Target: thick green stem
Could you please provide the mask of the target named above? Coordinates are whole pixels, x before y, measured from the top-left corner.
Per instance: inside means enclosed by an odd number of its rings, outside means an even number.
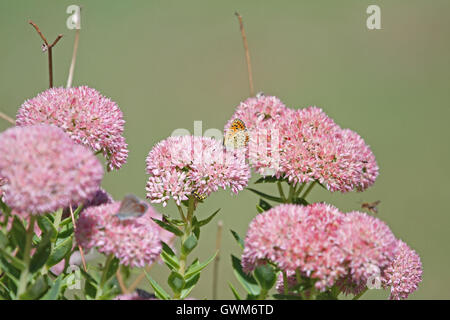
[[[285,203],[286,199],[282,186],[280,180],[279,182],[278,180],[277,185],[279,192],[280,196]]]
[[[293,203],[295,191],[295,187],[294,187],[291,185],[289,185],[289,193],[288,197],[286,201],[288,203]]]
[[[184,228],[183,236],[181,238],[181,246],[185,242],[190,235],[192,231],[192,220],[194,215],[195,205],[195,199],[192,197],[189,198],[188,210],[186,218],[183,220],[185,221]],[[184,254],[182,249],[181,251],[179,259],[179,266],[178,273],[184,277],[185,272],[186,270],[187,254]],[[175,292],[174,295],[174,299],[180,299],[181,297],[181,292]]]
[[[114,256],[113,254],[109,254],[105,262],[103,270],[101,279],[96,294],[96,299],[98,299],[103,293],[103,288],[107,280],[108,272],[110,265],[112,262],[114,258]]]
[[[177,203],[176,205],[180,214],[181,219],[185,222],[186,222],[186,218],[184,214],[183,210]]]
[[[288,295],[289,291],[287,290],[289,290],[288,285],[288,280],[287,273],[283,271],[283,278],[284,294],[287,295]]]
[[[20,296],[26,291],[28,281],[29,271],[29,266],[31,258],[32,239],[34,234],[34,225],[36,219],[34,215],[30,215],[29,225],[26,234],[26,240],[23,258],[23,260],[25,267],[22,271],[20,276],[17,294],[17,296],[20,300]]]
[[[306,199],[306,197],[310,192],[312,190],[316,183],[316,181],[313,181],[302,196],[303,199]]]
[[[294,198],[298,198],[300,194],[303,190],[306,185],[306,183],[302,183],[299,187],[300,188],[296,191],[294,196],[296,197]]]

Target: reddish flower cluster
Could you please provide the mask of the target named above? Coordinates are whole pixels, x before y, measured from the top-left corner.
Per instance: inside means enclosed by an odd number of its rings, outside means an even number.
[[[166,204],[171,197],[179,204],[194,192],[207,196],[221,188],[229,188],[236,194],[246,186],[250,177],[250,170],[243,158],[236,153],[227,151],[220,142],[212,138],[191,136],[179,136],[168,138],[158,143],[149,153],[147,159],[147,172],[150,176],[147,183],[147,197],[153,202]]]
[[[77,242],[86,249],[95,248],[99,251],[108,255],[112,254],[119,259],[121,264],[132,267],[141,267],[151,264],[158,259],[162,248],[161,241],[170,242],[174,235],[158,226],[151,218],[161,219],[161,216],[151,206],[141,217],[124,220],[120,220],[116,215],[120,206],[120,201],[98,206],[90,207],[83,211],[77,222],[76,235]]]
[[[356,293],[366,286],[372,276],[379,276],[385,271],[385,284],[392,287],[393,297],[405,297],[402,292],[410,293],[415,290],[420,279],[421,265],[417,255],[399,245],[402,253],[396,255],[398,242],[386,224],[377,218],[360,212],[342,213],[334,207],[321,203],[303,206],[287,204],[277,206],[255,217],[250,224],[245,241],[245,246],[242,258],[242,264],[245,271],[250,272],[258,265],[272,262],[288,275],[289,292],[296,283],[296,271],[303,277],[312,279],[317,290],[324,291],[335,285],[340,286],[344,292]],[[284,291],[283,281],[279,279],[277,286],[279,290]],[[398,279],[407,280],[406,284]]]
[[[53,124],[63,129],[75,142],[88,146],[95,153],[102,153],[108,161],[108,169],[119,169],[126,161],[128,154],[127,145],[123,136],[124,125],[123,114],[115,102],[103,96],[97,90],[83,86],[74,88],[51,88],[41,93],[37,96],[24,102],[18,112],[15,125],[22,126],[42,123]]]
[[[319,108],[313,107],[296,110],[286,108],[278,98],[261,95],[255,98],[251,98],[240,104],[235,113],[225,127],[226,131],[234,119],[239,118],[249,127],[250,141],[247,151],[250,163],[255,170],[261,174],[287,178],[293,184],[317,181],[324,185],[331,191],[338,191],[345,192],[353,190],[361,191],[373,184],[378,174],[378,167],[373,154],[362,138],[356,133],[348,129],[341,128]]]

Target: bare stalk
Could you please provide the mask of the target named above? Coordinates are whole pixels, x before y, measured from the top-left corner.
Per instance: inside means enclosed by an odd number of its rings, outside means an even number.
[[[69,72],[69,74],[67,82],[67,88],[70,88],[72,85],[73,78],[75,67],[76,60],[78,47],[80,31],[80,29],[76,29],[75,34],[74,46],[72,58],[70,67]]]
[[[237,17],[239,21],[241,34],[243,41],[244,46],[247,65],[248,73],[248,77],[250,89],[250,96],[254,96],[254,89],[253,80],[252,69],[248,44],[247,39],[244,28],[242,16],[237,12],[234,13]]]
[[[53,48],[63,36],[62,34],[59,34],[52,44],[49,44],[47,40],[40,30],[39,28],[33,21],[29,20],[29,24],[31,24],[44,42],[45,46],[43,50],[48,52],[48,56],[49,74],[49,87],[52,88],[53,86],[53,64],[52,59],[53,61],[52,54],[52,50]]]
[[[12,118],[0,111],[0,118],[1,118],[6,121],[14,125],[15,125],[15,121]]]

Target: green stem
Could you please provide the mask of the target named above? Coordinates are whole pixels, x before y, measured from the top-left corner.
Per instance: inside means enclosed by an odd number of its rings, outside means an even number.
[[[107,272],[109,269],[110,265],[114,258],[113,254],[109,254],[111,255],[108,255],[107,259],[106,259],[102,275],[100,283],[100,288],[103,288],[107,279]]]
[[[187,214],[186,218],[183,220],[185,221],[184,228],[183,236],[181,238],[181,246],[185,242],[190,235],[192,231],[192,221],[194,214],[195,206],[194,204],[195,200],[193,197],[189,197],[188,211]],[[182,249],[181,251],[179,259],[179,266],[178,273],[184,277],[185,272],[186,270],[187,254],[184,254]],[[181,292],[174,292],[174,299],[180,299],[181,297]]]
[[[181,206],[177,205],[178,210],[180,214],[181,219],[185,222],[186,222],[186,218],[184,214],[183,209],[182,210]]]
[[[289,185],[289,193],[288,197],[286,201],[288,203],[293,203],[294,196],[295,192],[295,187],[294,187],[291,185]]]
[[[278,180],[277,185],[279,192],[280,196],[283,200],[285,203],[286,199],[282,186],[280,180],[279,182]]]
[[[316,183],[316,181],[313,181],[302,196],[303,199],[306,199],[306,197],[310,192],[312,190]]]
[[[104,292],[103,288],[107,280],[107,274],[110,267],[110,265],[114,258],[114,256],[113,254],[109,254],[105,262],[104,267],[102,272],[102,276],[98,287],[96,293],[96,300],[98,300]]]
[[[288,287],[288,282],[287,273],[283,271],[283,282],[284,290],[284,294],[287,295],[289,294]]]
[[[358,294],[359,295],[354,296],[352,300],[357,300],[363,295],[367,292],[368,288],[366,287],[363,291]]]
[[[294,198],[298,198],[300,194],[303,190],[306,185],[306,183],[302,183],[299,188],[296,192],[294,196],[296,197]]]
[[[18,289],[17,296],[20,300],[20,296],[26,291],[28,280],[29,270],[29,266],[31,258],[32,239],[34,234],[34,226],[36,218],[34,215],[30,215],[30,219],[28,227],[26,234],[26,240],[23,258],[25,267],[22,271],[20,276]]]
[[[265,300],[267,296],[268,291],[264,289],[261,289],[261,293],[258,295],[258,299],[256,300]]]

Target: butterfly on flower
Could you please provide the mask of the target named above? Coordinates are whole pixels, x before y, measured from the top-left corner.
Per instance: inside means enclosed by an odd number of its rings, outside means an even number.
[[[249,137],[248,131],[244,122],[240,119],[236,119],[232,122],[230,127],[225,134],[223,145],[228,149],[237,149],[245,147],[248,145]]]
[[[142,216],[147,210],[149,206],[146,202],[141,200],[137,196],[130,194],[125,196],[121,202],[119,209],[116,215],[120,220],[125,220]]]
[[[202,201],[206,199],[206,195],[205,194],[201,194],[197,191],[193,191],[192,194],[195,198],[196,199],[199,201]]]

